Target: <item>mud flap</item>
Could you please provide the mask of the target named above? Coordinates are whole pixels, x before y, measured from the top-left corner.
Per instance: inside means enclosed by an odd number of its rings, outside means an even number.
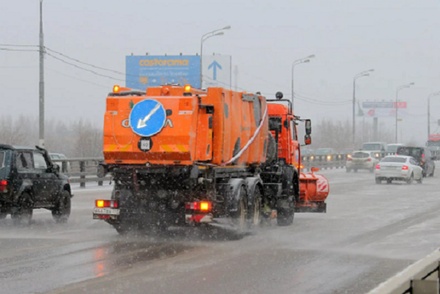
[[[307,204],[301,203],[297,203],[295,208],[295,212],[302,213],[306,212],[319,213],[326,213],[326,203],[324,202],[312,202]]]

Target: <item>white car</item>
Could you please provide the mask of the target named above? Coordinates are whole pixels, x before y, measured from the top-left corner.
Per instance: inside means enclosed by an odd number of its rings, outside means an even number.
[[[401,143],[390,143],[392,144],[388,144],[386,148],[386,154],[389,155],[395,155],[398,147],[403,146],[405,145]]]
[[[384,142],[366,142],[364,143],[363,144],[361,150],[366,151],[374,151],[375,156],[379,159],[383,158],[386,154],[386,143]]]
[[[59,160],[64,160],[68,158],[63,154],[59,153],[49,153],[49,155],[52,161],[58,166],[59,166],[61,172],[65,173],[69,173],[70,171],[70,162],[66,161],[65,165],[64,166],[65,168],[63,169],[63,163]]]
[[[409,156],[393,155],[384,157],[376,166],[375,171],[375,180],[377,184],[380,184],[383,180],[390,184],[393,180],[400,181],[404,181],[410,185],[415,179],[418,183],[422,183],[423,177],[422,173],[423,169],[421,168],[413,157]]]
[[[379,161],[378,159],[372,151],[366,151],[360,150],[362,151],[355,151],[350,154],[347,155],[346,164],[346,171],[349,172],[353,170],[355,172],[362,169],[371,171],[372,173],[374,170],[376,165]]]

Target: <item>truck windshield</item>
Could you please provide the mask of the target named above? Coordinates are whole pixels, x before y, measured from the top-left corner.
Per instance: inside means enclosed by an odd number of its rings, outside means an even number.
[[[269,127],[270,131],[274,131],[281,132],[281,129],[282,121],[281,117],[270,117],[269,122]]]

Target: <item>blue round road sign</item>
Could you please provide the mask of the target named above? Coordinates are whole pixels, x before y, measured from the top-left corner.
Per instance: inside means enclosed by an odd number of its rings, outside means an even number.
[[[155,100],[150,99],[146,99],[135,104],[130,113],[129,119],[130,125],[134,133],[138,134],[140,136],[148,137],[157,134],[163,127],[166,121],[166,112],[162,104]]]

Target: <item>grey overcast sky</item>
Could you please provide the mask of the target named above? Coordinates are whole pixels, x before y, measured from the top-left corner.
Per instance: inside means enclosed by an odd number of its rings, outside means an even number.
[[[399,124],[399,137],[402,142],[413,140],[423,144],[427,134],[427,98],[429,94],[440,90],[440,0],[221,0],[170,0],[152,1],[130,0],[77,0],[73,1],[43,0],[43,15],[45,47],[88,64],[115,70],[108,72],[77,63],[53,52],[45,57],[45,110],[47,119],[75,120],[82,118],[102,126],[106,95],[114,84],[124,84],[125,63],[125,55],[142,55],[147,52],[151,55],[192,55],[200,52],[200,37],[207,32],[229,25],[233,27],[222,36],[213,37],[204,43],[203,54],[219,54],[232,56],[232,65],[238,67],[238,75],[233,77],[238,87],[247,91],[260,91],[269,97],[279,90],[290,98],[292,62],[311,54],[317,55],[309,63],[295,65],[295,111],[301,117],[314,119],[315,124],[322,118],[352,121],[353,76],[364,70],[375,69],[371,76],[356,80],[356,96],[359,101],[394,101],[397,87],[412,82],[416,85],[399,91],[399,100],[407,101],[407,109],[401,111],[404,120]],[[36,49],[36,47],[13,47],[5,45],[39,45],[39,0],[0,0],[0,58],[1,100],[0,115],[16,118],[22,115],[38,118],[38,51],[10,51],[18,49]],[[431,99],[431,119],[440,119],[440,95]],[[394,117],[378,119],[380,127],[394,129]],[[54,56],[100,74],[95,74],[70,65],[52,57]],[[431,130],[440,132],[436,124],[432,123]]]

